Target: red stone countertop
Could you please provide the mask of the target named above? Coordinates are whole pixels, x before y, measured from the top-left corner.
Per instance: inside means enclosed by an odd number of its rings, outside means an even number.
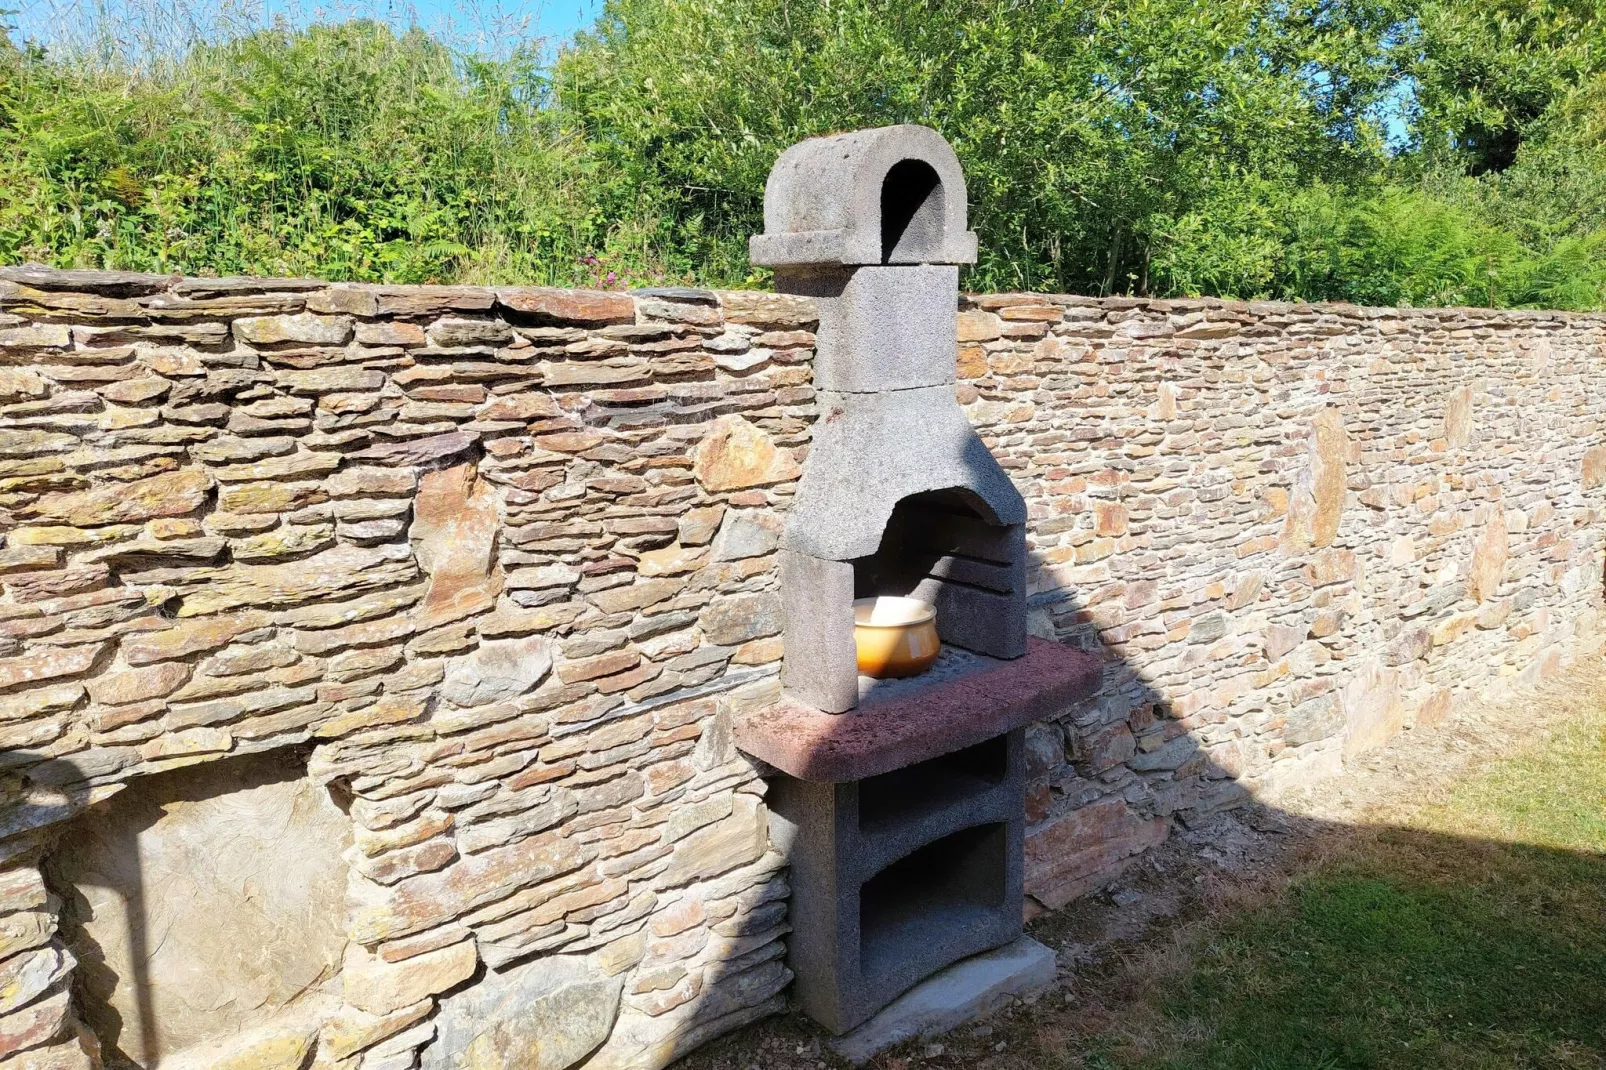
[[[1054,716],[1070,704],[1095,694],[1101,685],[1102,659],[1097,655],[1031,637],[1026,655],[1013,661],[966,655],[970,665],[957,674],[937,675],[924,687],[925,677],[900,682],[881,699],[872,691],[855,710],[842,714],[826,713],[787,699],[740,717],[734,725],[737,745],[746,752],[801,780],[826,783],[860,780],[971,746],[1036,720]]]

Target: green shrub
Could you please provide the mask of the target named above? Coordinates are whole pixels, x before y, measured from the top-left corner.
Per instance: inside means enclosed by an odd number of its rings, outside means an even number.
[[[399,34],[381,23],[354,21],[302,30],[267,29],[186,53],[143,70],[100,69],[31,52],[9,58],[0,91],[0,259],[37,258],[63,264],[214,273],[303,274],[413,282],[458,278],[572,280],[587,274],[579,259],[615,238],[584,195],[590,158],[564,131],[549,103],[544,71],[529,52],[495,62],[456,56],[420,30]]]
[[[219,274],[306,274],[352,280],[526,282],[619,286],[662,280],[750,286],[766,279],[747,263],[746,238],[761,227],[763,182],[777,153],[800,138],[866,125],[920,121],[945,133],[963,161],[983,260],[963,280],[970,288],[1211,295],[1394,304],[1506,304],[1596,308],[1606,299],[1599,254],[1606,239],[1606,73],[1594,69],[1604,41],[1593,8],[1566,0],[1231,0],[1206,6],[1191,0],[609,0],[597,24],[554,57],[518,37],[491,56],[364,18],[312,25],[223,26],[173,39],[155,24],[131,35],[111,24],[80,27],[70,48],[15,47],[0,33],[0,260]],[[1385,145],[1390,108],[1412,119],[1405,145]]]

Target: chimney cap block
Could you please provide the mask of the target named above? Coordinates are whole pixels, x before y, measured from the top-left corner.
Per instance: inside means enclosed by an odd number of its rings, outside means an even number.
[[[803,141],[784,151],[772,169],[765,190],[765,232],[749,239],[753,264],[775,268],[843,267],[883,264],[967,264],[976,262],[977,236],[967,229],[966,187],[958,159],[948,142],[933,129],[913,124],[877,128]]]

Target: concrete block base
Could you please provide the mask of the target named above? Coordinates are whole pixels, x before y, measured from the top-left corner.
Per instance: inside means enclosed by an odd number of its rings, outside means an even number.
[[[771,840],[790,860],[792,934],[787,961],[795,976],[794,995],[802,1011],[834,1033],[842,1034],[867,1020],[897,996],[954,961],[1015,941],[1022,926],[1024,806],[1024,729],[1018,728],[972,747],[870,777],[838,783],[813,783],[778,774],[771,783]]]
[[[862,1065],[883,1050],[910,1039],[935,1036],[996,1012],[1013,1000],[1039,992],[1051,985],[1057,973],[1054,952],[1027,935],[1006,946],[957,962],[918,984],[853,1031],[827,1042],[831,1049],[855,1065]]]

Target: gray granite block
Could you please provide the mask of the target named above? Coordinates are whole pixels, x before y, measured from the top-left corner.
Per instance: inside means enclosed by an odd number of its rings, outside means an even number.
[[[853,616],[854,572],[851,563],[821,559],[794,550],[783,550],[779,558],[783,616],[783,687],[795,700],[831,714],[851,710],[858,700],[857,667]]]
[[[795,997],[806,1014],[837,1034],[855,1027],[921,979],[957,959],[1010,942],[1020,934],[1022,921],[1024,806],[1023,728],[978,745],[860,781],[813,783],[778,774],[770,792],[772,841],[787,854],[791,867],[793,932],[788,961],[795,974]]]
[[[822,392],[819,397],[821,416],[786,529],[786,547],[826,560],[849,560],[875,554],[897,503],[911,495],[959,487],[986,522],[999,526],[1025,524],[1025,501],[966,419],[948,387],[936,386],[869,394]]]
[[[966,188],[960,165],[951,147],[936,131],[915,124],[870,129],[803,141],[784,151],[770,172],[765,191],[765,232],[750,239],[751,260],[759,266],[974,263],[976,256],[976,235],[967,229]]]
[[[820,313],[813,370],[815,387],[821,391],[854,393],[954,384],[956,376],[955,347],[958,277],[956,266],[868,267],[777,275],[777,291],[813,297]]]

